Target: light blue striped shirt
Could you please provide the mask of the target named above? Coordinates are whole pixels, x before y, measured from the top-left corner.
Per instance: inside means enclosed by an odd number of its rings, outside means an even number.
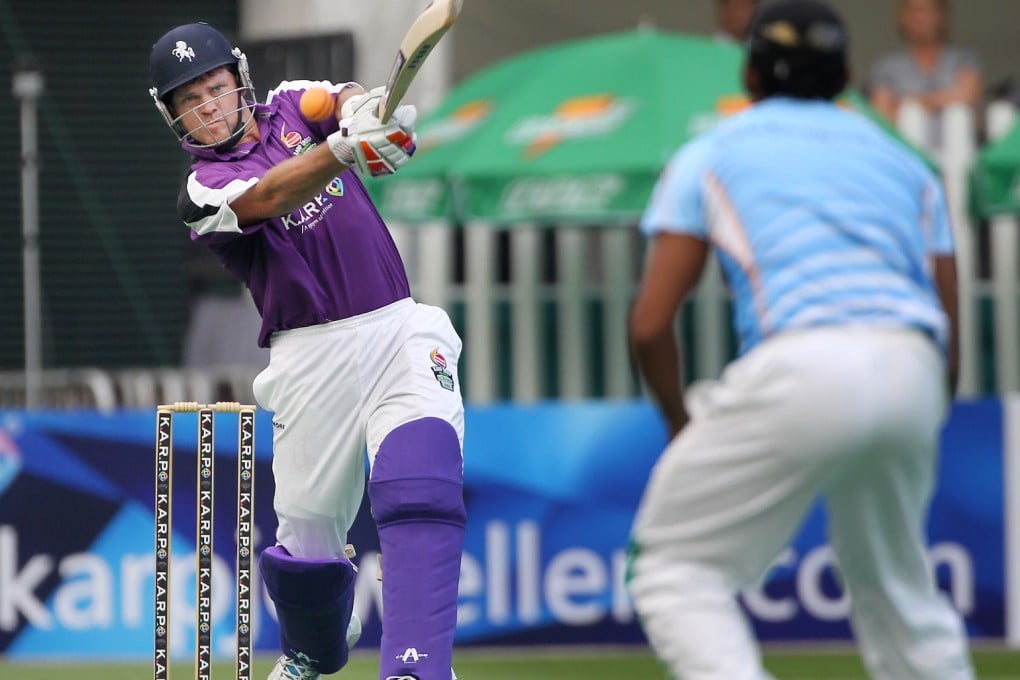
[[[680,148],[662,174],[640,224],[647,236],[662,232],[693,235],[710,243],[717,254],[734,302],[734,320],[742,355],[774,332],[816,326],[859,324],[918,328],[930,334],[945,349],[948,325],[933,283],[929,255],[953,252],[951,227],[941,182],[916,154],[864,116],[826,102],[770,98],[733,117]]]

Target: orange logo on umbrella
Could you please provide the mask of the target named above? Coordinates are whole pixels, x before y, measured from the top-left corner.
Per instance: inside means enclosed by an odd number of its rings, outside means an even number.
[[[507,132],[507,140],[512,144],[519,144],[523,147],[522,154],[527,157],[534,158],[543,154],[556,145],[566,140],[604,135],[614,132],[630,117],[637,107],[629,100],[617,98],[610,94],[601,93],[567,99],[558,105],[551,114],[533,116],[520,121]]]
[[[750,107],[751,102],[747,96],[743,94],[736,94],[732,95],[727,95],[719,98],[716,103],[716,111],[723,116],[731,115],[742,111]]]
[[[463,105],[452,112],[444,119],[429,127],[419,136],[418,147],[418,154],[446,143],[452,142],[464,137],[480,125],[491,113],[494,105],[488,100],[474,100]]]

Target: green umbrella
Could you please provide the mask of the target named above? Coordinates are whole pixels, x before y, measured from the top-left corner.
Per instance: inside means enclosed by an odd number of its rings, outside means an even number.
[[[396,175],[372,183],[373,193],[386,217],[415,221],[444,217],[512,222],[527,219],[584,220],[636,216],[642,211],[657,176],[675,148],[692,135],[711,126],[726,110],[743,105],[739,79],[741,49],[706,38],[641,30],[578,40],[524,53],[475,74],[451,92],[439,108],[419,123],[419,153]]]
[[[972,213],[979,217],[988,218],[1001,214],[1013,214],[1020,213],[1020,186],[1018,182],[1020,171],[1020,125],[1015,125],[1005,136],[981,150],[969,178],[970,184],[970,205]]]
[[[369,184],[384,216],[411,222],[443,218],[461,222],[480,220],[497,223],[574,221],[602,223],[636,219],[643,212],[657,177],[678,145],[748,104],[739,76],[744,54],[740,47],[703,37],[641,29],[566,42],[524,53],[475,74],[451,92],[439,108],[419,122],[419,153],[397,174]],[[875,116],[866,102],[852,91],[845,99],[846,105]]]
[[[413,222],[454,217],[449,178],[449,171],[468,150],[499,104],[497,100],[527,80],[533,71],[532,63],[542,55],[536,52],[499,63],[465,81],[445,98],[439,107],[418,123],[418,149],[411,161],[394,176],[369,181],[368,186],[385,217]]]

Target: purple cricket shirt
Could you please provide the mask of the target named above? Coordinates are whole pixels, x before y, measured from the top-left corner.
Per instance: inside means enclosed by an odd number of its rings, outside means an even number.
[[[265,103],[256,106],[256,118],[261,134],[260,142],[240,144],[225,152],[191,147],[186,141],[181,145],[193,158],[192,171],[184,182],[178,201],[178,214],[192,230],[192,239],[208,245],[225,267],[247,285],[262,319],[258,345],[268,348],[272,332],[316,325],[369,312],[410,296],[406,272],[392,237],[359,178],[353,171],[343,171],[298,211],[241,228],[228,203],[258,181],[270,168],[323,142],[339,125],[333,116],[320,123],[307,122],[300,114],[298,102],[309,81],[282,82]]]

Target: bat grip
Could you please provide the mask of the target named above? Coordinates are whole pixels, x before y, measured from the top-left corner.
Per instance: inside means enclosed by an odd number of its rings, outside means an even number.
[[[379,101],[377,112],[377,117],[382,124],[385,125],[391,116],[391,113],[387,113],[387,105],[389,97],[389,92],[385,91]]]

